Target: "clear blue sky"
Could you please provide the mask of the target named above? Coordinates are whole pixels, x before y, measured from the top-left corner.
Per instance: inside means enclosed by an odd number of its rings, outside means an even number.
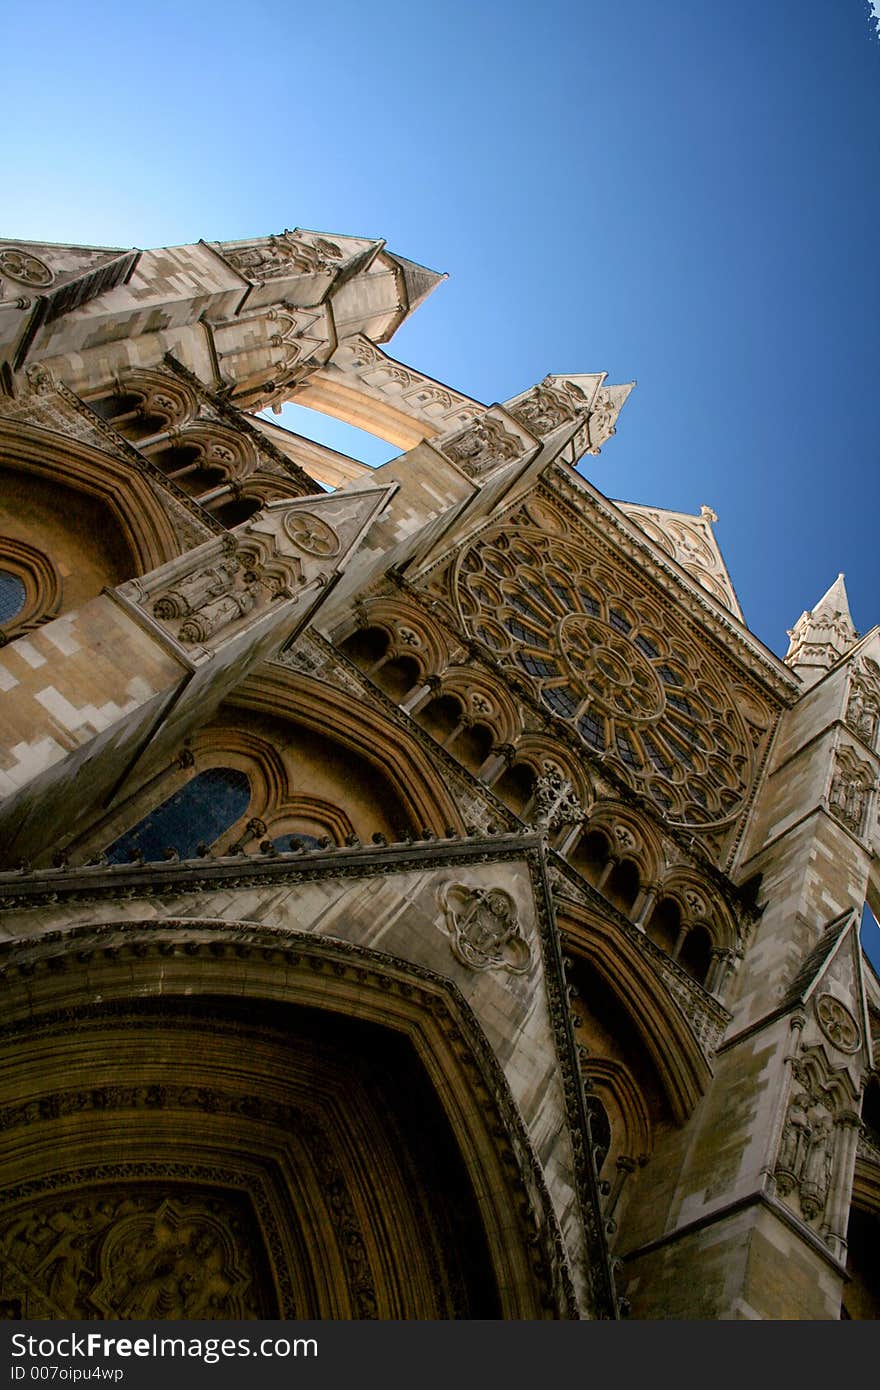
[[[719,513],[718,535],[750,626],[773,650],[785,652],[785,629],[845,570],[855,624],[863,631],[880,621],[878,324],[880,319],[880,46],[868,0],[632,0],[612,4],[589,0],[391,0],[380,7],[340,0],[329,6],[262,0],[236,6],[194,0],[136,6],[8,0],[3,31],[20,36],[3,67],[8,136],[1,159],[8,236],[140,246],[265,234],[293,225],[385,237],[390,248],[452,276],[395,339],[393,352],[481,400],[504,399],[551,372],[607,370],[613,380],[639,380],[613,439],[588,474],[610,496],[695,511],[706,501]]]

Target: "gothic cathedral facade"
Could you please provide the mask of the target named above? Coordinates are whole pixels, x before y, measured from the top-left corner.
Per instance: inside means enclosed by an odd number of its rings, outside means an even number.
[[[384,345],[442,278],[371,240],[296,230],[273,236],[145,251],[0,241],[0,1214],[0,1312],[8,1318],[873,1319],[880,1313],[880,985],[859,944],[863,906],[880,907],[880,629],[855,633],[842,577],[795,623],[784,662],[748,631],[712,529],[715,518],[611,501],[588,481],[589,461],[612,436],[631,388],[596,374],[556,375],[488,407],[394,359]],[[277,425],[269,412],[292,400],[378,434],[401,453],[375,470]]]

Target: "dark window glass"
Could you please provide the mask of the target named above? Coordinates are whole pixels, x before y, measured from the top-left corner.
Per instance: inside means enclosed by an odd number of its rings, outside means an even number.
[[[617,734],[617,745],[620,756],[625,763],[634,768],[639,766],[639,760],[631,743],[628,737],[625,733],[621,732]]]
[[[182,859],[195,858],[201,844],[210,845],[246,811],[250,801],[250,786],[247,776],[241,771],[223,767],[209,769],[199,773],[106,850],[109,863],[127,863],[135,851],[142,852],[147,862],[160,861],[167,847],[176,850]]]
[[[522,668],[530,674],[539,677],[553,677],[559,675],[558,667],[552,661],[532,657],[527,655],[519,654],[517,659]]]
[[[603,722],[593,714],[587,713],[579,721],[577,727],[585,741],[593,747],[599,749],[605,747],[604,727]]]
[[[568,718],[573,715],[577,707],[577,702],[571,693],[566,688],[553,688],[542,691],[542,697],[545,703],[556,713]]]
[[[630,633],[632,625],[626,617],[618,611],[614,609],[609,609],[609,616],[610,626],[623,633]]]
[[[25,606],[26,598],[26,591],[25,586],[19,577],[9,571],[0,569],[0,624],[9,623],[19,615]]]
[[[592,1138],[597,1172],[601,1171],[602,1166],[611,1146],[612,1135],[609,1118],[604,1106],[595,1096],[589,1095],[587,1099],[587,1106],[590,1122],[590,1133]]]

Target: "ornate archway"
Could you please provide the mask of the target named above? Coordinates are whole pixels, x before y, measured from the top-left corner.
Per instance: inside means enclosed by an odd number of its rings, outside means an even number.
[[[465,1003],[449,983],[397,960],[335,942],[243,924],[168,922],[85,927],[39,943],[18,943],[4,954],[9,1004],[0,1073],[0,1146],[5,1184],[0,1192],[0,1296],[27,1318],[523,1318],[572,1316],[573,1306],[559,1233],[543,1183],[508,1092]]]

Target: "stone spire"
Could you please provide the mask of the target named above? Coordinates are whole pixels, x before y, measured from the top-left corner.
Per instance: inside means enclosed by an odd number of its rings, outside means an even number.
[[[841,573],[812,610],[804,611],[788,634],[791,640],[785,660],[807,684],[814,684],[859,638],[850,613],[843,572]]]

